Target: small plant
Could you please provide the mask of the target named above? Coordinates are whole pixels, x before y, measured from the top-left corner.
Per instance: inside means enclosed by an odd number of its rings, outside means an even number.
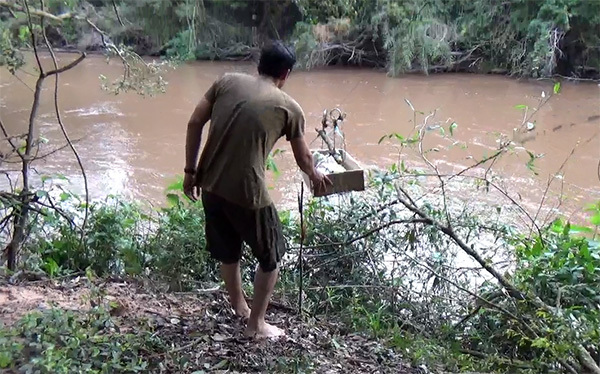
[[[24,373],[50,373],[65,374],[77,372],[94,373],[145,373],[152,366],[145,354],[158,348],[162,343],[148,332],[142,330],[125,333],[118,332],[120,328],[106,311],[100,308],[94,308],[89,313],[83,314],[57,309],[53,309],[27,314],[13,328],[0,328],[0,369],[8,369]]]

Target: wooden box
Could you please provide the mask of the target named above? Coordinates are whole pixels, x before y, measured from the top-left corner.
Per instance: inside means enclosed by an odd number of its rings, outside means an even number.
[[[326,174],[333,184],[328,186],[326,190],[314,191],[309,178],[304,172],[301,172],[304,182],[308,186],[315,197],[321,197],[343,192],[358,191],[363,191],[365,188],[365,180],[364,171],[353,157],[348,153],[342,150],[338,150],[342,160],[341,164],[346,171]],[[325,156],[329,156],[330,152],[327,150],[312,150],[313,155],[316,152],[323,154]]]

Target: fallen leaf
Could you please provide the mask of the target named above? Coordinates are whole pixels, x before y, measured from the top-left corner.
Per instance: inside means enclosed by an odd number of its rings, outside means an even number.
[[[222,334],[216,333],[218,334],[213,335],[213,340],[217,342],[222,342],[228,340],[228,337]]]
[[[224,359],[212,367],[212,370],[217,370],[224,367],[228,364],[228,360]]]

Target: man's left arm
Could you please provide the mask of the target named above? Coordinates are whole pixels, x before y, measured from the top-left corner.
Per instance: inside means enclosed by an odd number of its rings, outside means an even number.
[[[185,166],[184,170],[185,174],[184,181],[184,192],[191,200],[196,201],[197,199],[197,192],[194,185],[195,181],[197,163],[202,133],[204,127],[211,117],[212,111],[212,102],[210,102],[205,95],[200,101],[195,108],[188,122],[186,137],[185,156]]]
[[[196,170],[198,156],[201,140],[202,132],[205,125],[210,119],[212,111],[212,103],[203,97],[197,105],[188,122],[186,138],[186,155],[185,170]]]

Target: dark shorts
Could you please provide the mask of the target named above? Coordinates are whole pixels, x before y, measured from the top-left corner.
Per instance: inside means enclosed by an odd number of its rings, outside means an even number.
[[[268,272],[275,270],[286,249],[286,243],[283,235],[281,222],[276,209],[274,205],[258,209],[248,209],[232,203],[212,193],[202,191],[202,200],[205,216],[205,231],[207,243],[207,249],[213,258],[225,264],[237,263],[242,258],[242,251],[244,241],[251,249],[253,254],[258,261],[263,271]]]

